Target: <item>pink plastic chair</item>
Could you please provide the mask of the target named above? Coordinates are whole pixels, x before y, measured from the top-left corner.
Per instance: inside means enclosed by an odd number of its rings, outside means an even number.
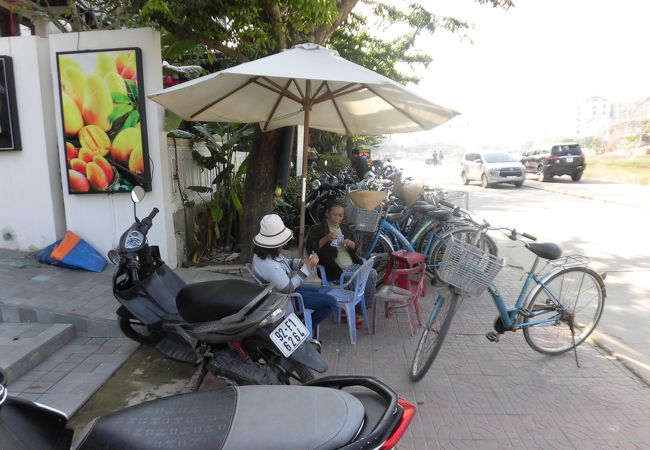
[[[376,333],[377,313],[380,303],[384,304],[385,317],[390,317],[395,309],[405,309],[410,325],[411,335],[415,334],[417,325],[422,325],[419,303],[419,298],[424,288],[425,278],[425,265],[421,264],[418,266],[407,268],[392,269],[384,286],[374,294],[374,300],[372,330],[372,335]],[[410,290],[395,285],[399,282],[403,282],[407,277]]]

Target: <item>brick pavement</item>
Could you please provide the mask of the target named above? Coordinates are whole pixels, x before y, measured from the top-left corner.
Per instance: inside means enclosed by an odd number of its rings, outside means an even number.
[[[346,326],[327,322],[322,326],[323,354],[329,364],[328,374],[373,375],[387,383],[419,407],[417,414],[399,449],[482,448],[577,448],[650,448],[650,389],[619,363],[588,343],[578,348],[581,367],[577,367],[572,353],[552,357],[539,354],[528,347],[520,332],[506,334],[499,343],[491,343],[484,338],[497,313],[487,294],[478,298],[465,300],[460,307],[449,335],[437,359],[424,379],[414,384],[409,380],[408,372],[418,336],[411,337],[405,315],[384,319],[381,313],[376,337],[360,331],[357,346],[350,345]],[[98,310],[114,301],[110,293],[110,269],[99,275],[31,265],[28,259],[22,268],[15,254],[0,250],[0,308],[6,322],[27,318],[88,317],[82,312],[89,303]],[[47,360],[19,386],[25,396],[47,403],[57,394],[88,394],[82,380],[95,373],[112,373],[111,364],[134,345],[118,335],[94,337],[91,332],[115,330],[114,317],[108,308],[67,344],[54,360]],[[520,271],[507,267],[499,276],[499,287],[511,299],[520,279]],[[207,271],[180,271],[185,278],[197,280],[220,277]],[[425,314],[430,310],[434,289],[421,303]],[[64,296],[68,301],[54,302]],[[65,379],[65,384],[51,390]]]
[[[397,316],[386,320],[380,313],[376,336],[361,332],[356,346],[351,346],[345,327],[329,324],[322,327],[323,353],[330,365],[328,374],[372,374],[394,388],[404,397],[417,404],[418,413],[399,449],[483,449],[488,448],[511,449],[533,449],[650,448],[650,388],[619,363],[588,343],[578,347],[579,369],[571,352],[557,356],[546,356],[533,351],[526,343],[521,332],[506,333],[498,343],[489,342],[483,335],[490,330],[497,314],[491,298],[485,293],[482,297],[466,299],[460,306],[447,339],[427,375],[418,383],[411,383],[408,372],[419,336],[411,337],[406,316]],[[505,298],[514,300],[521,271],[511,267],[503,270],[498,277],[498,284]],[[426,314],[430,311],[434,289],[421,304]]]

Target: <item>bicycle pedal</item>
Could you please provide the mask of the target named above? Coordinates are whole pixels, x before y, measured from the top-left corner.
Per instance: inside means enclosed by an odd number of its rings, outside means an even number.
[[[485,337],[491,342],[498,342],[499,338],[499,336],[496,332],[492,331],[487,333],[486,333]]]

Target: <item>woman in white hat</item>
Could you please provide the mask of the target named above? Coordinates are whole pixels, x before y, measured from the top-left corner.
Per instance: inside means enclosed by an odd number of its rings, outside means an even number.
[[[285,293],[297,292],[301,294],[306,308],[313,309],[312,320],[314,327],[320,322],[336,311],[337,305],[336,299],[327,293],[329,288],[319,287],[303,284],[303,279],[310,275],[318,263],[319,259],[315,254],[308,259],[295,258],[290,260],[280,254],[280,248],[292,239],[292,233],[290,229],[286,228],[280,217],[275,214],[270,214],[263,217],[260,223],[260,231],[254,238],[254,245],[253,269],[256,275],[267,282],[274,284],[277,291]],[[293,274],[294,269],[298,274]]]

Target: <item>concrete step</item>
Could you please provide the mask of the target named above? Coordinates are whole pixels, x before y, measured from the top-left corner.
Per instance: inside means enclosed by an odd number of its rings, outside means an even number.
[[[20,377],[10,379],[7,388],[11,395],[41,403],[61,411],[70,417],[91,397],[138,348],[138,344],[126,338],[97,338],[77,336],[34,368]]]
[[[9,382],[20,377],[47,359],[75,337],[75,331],[73,325],[69,324],[10,323],[2,322],[0,326],[0,365],[6,372]]]

